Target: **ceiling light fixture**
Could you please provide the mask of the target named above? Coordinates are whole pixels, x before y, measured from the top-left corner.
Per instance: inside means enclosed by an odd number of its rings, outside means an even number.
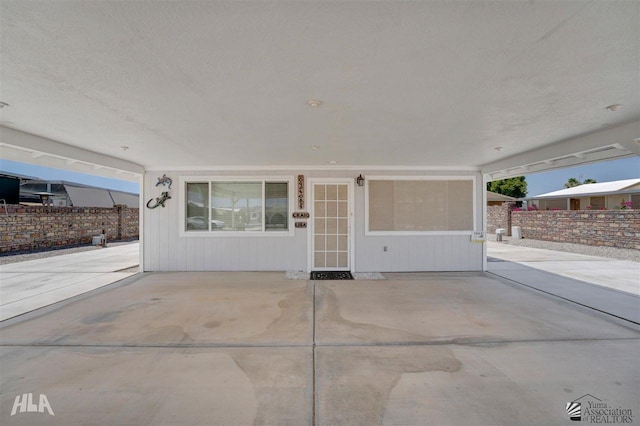
[[[317,145],[313,145],[311,146],[312,150],[318,150],[320,147]]]
[[[8,103],[0,101],[0,109],[5,108],[3,107],[8,107],[9,105]]]
[[[623,106],[620,104],[614,104],[607,106],[604,108],[610,111],[614,112],[621,108]]]
[[[329,163],[333,165],[337,164],[337,161],[335,160],[330,160]]]
[[[313,108],[315,108],[319,107],[322,103],[322,101],[318,100],[309,100],[308,103],[309,106]]]

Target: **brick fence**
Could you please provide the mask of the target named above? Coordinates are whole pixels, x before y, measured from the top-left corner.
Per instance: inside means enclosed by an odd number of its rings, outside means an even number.
[[[4,208],[0,206],[0,254],[8,254],[46,249],[68,247],[91,243],[93,237],[101,234],[104,229],[108,240],[127,240],[139,238],[139,209],[121,205],[117,205],[112,208],[58,207],[32,206],[8,205],[6,215]]]
[[[640,249],[640,210],[615,210],[593,211],[586,210],[566,211],[516,211],[511,213],[512,226],[520,226],[523,238],[550,241],[634,249]]]
[[[496,229],[503,228],[507,230],[507,235],[511,235],[511,213],[515,206],[515,202],[505,202],[500,205],[493,205],[487,206],[487,233],[495,233]]]

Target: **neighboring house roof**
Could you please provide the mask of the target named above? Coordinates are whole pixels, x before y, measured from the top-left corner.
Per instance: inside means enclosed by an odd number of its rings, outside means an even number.
[[[75,207],[105,207],[110,208],[117,204],[122,204],[132,208],[139,208],[139,195],[131,193],[96,187],[65,181],[48,181],[35,179],[25,182],[21,189],[21,200],[25,201],[33,197],[35,201],[39,200],[38,192],[34,192],[33,188],[39,188],[40,186],[50,184],[52,189],[52,195],[57,196],[68,197],[71,203]],[[32,187],[29,189],[25,188]]]
[[[495,202],[496,201],[508,202],[509,201],[516,201],[516,198],[497,193],[491,191],[487,191],[487,201]]]
[[[584,184],[574,187],[573,187],[525,198],[528,200],[534,199],[557,198],[596,196],[608,195],[620,193],[640,193],[640,178],[630,179],[607,182],[588,184]]]
[[[13,173],[8,172],[0,171],[0,176],[5,177],[14,178],[18,178],[24,180],[37,180],[38,178],[36,177],[25,175]]]
[[[104,189],[97,189],[65,185],[65,188],[74,207],[105,207],[109,208],[116,204],[110,195],[108,190]]]
[[[135,208],[139,207],[139,195],[123,192],[111,190],[109,191],[116,205],[117,204],[122,205],[126,205],[131,208]]]

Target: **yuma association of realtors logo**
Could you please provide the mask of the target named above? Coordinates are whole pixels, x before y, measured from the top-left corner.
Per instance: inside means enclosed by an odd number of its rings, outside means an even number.
[[[34,403],[33,393],[27,393],[16,396],[10,416],[13,416],[18,413],[43,413],[47,411],[49,415],[55,416],[51,406],[46,395],[40,393],[38,400],[38,404]]]
[[[571,421],[575,421],[591,423],[608,424],[625,424],[633,422],[633,414],[631,409],[619,407],[612,407],[598,398],[590,394],[586,394],[576,400],[566,403],[566,411]]]

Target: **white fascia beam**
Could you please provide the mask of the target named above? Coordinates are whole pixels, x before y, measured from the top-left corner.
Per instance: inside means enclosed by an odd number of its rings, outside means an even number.
[[[636,141],[640,136],[640,120],[557,142],[538,149],[519,154],[481,166],[482,174],[491,175],[495,178],[509,177],[547,169],[573,166],[584,163],[624,157],[635,155],[640,155],[640,143]],[[619,155],[615,155],[615,149],[605,155],[597,155],[600,153],[587,154],[591,150],[595,150],[609,146],[620,147],[617,151]]]
[[[23,132],[0,125],[0,145],[4,145],[8,147],[12,147],[37,153],[35,158],[50,155],[54,157],[70,160],[74,162],[81,162],[96,166],[129,172],[136,175],[140,175],[144,174],[144,167],[135,163],[98,153],[82,148],[73,146],[47,138]]]

